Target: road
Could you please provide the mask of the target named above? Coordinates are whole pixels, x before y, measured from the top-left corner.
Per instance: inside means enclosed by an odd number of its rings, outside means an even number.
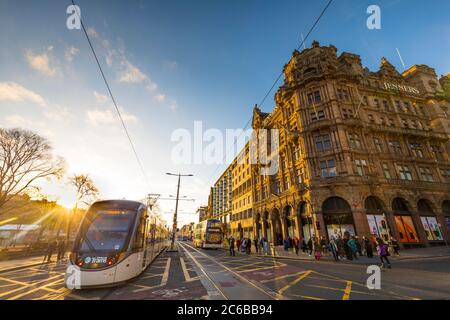
[[[69,290],[64,287],[64,275],[65,265],[53,263],[39,266],[24,267],[17,270],[0,272],[0,299],[16,300],[23,299],[44,300],[85,300],[158,299],[195,300],[199,299],[232,300],[250,299],[257,300],[286,299],[291,300],[371,300],[387,299],[391,300],[432,299],[450,299],[450,256],[444,257],[396,261],[392,269],[381,270],[381,290],[371,290],[366,287],[366,271],[367,265],[341,262],[292,260],[241,254],[231,258],[225,250],[203,250],[194,248],[190,243],[180,242],[178,252],[163,252],[140,277],[122,286],[113,288],[82,290]]]

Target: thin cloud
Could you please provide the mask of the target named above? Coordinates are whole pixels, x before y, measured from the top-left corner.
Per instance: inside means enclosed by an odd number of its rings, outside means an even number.
[[[96,125],[113,124],[119,121],[117,114],[111,110],[102,110],[96,109],[94,110],[90,110],[86,112],[87,119],[91,124]],[[127,123],[138,123],[138,118],[134,115],[127,112],[123,107],[119,107],[120,112],[124,122]]]
[[[27,50],[25,53],[26,60],[31,68],[39,72],[44,75],[52,77],[58,74],[58,69],[53,65],[55,64],[52,53],[54,47],[50,46],[43,53],[39,54],[35,53],[31,50]]]
[[[159,102],[164,102],[166,98],[164,94],[157,94],[155,97],[155,99]]]
[[[44,98],[40,95],[28,89],[17,83],[13,82],[0,82],[0,101],[23,102],[31,102],[43,107],[47,106],[47,103]]]
[[[124,66],[123,70],[119,73],[119,82],[130,83],[140,83],[147,79],[147,76],[143,73],[138,68],[128,61],[125,59],[122,63]]]
[[[75,56],[79,53],[79,49],[72,46],[65,48],[65,52],[64,55],[67,62],[72,62]]]
[[[93,94],[97,102],[102,104],[106,102],[107,100],[108,102],[108,97],[105,95],[99,93],[95,91],[94,90]]]
[[[161,103],[166,102],[170,110],[174,110],[178,108],[178,106],[176,102],[168,97],[159,90],[158,84],[151,79],[148,75],[127,59],[127,53],[125,47],[121,44],[119,49],[114,49],[110,41],[102,38],[95,28],[89,27],[87,30],[88,34],[91,38],[96,40],[96,43],[102,47],[105,60],[108,67],[117,72],[117,79],[119,83],[137,84],[142,85],[145,90],[149,92],[152,97],[157,101]],[[178,68],[178,63],[175,61],[165,61],[165,68],[169,68],[170,70],[174,70]]]

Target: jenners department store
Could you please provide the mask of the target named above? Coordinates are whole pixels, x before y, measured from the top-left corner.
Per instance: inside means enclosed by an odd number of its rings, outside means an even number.
[[[267,129],[276,128],[280,130],[279,169],[275,176],[260,176],[261,165],[251,165],[251,193],[253,228],[246,230],[248,234],[267,237],[272,243],[279,244],[288,236],[308,239],[312,234],[329,237],[347,232],[361,236],[377,235],[387,240],[392,236],[405,246],[443,244],[450,236],[450,149],[449,102],[440,96],[443,84],[450,80],[447,75],[438,80],[433,68],[423,65],[415,65],[400,74],[390,62],[383,58],[379,70],[373,73],[362,66],[360,56],[345,52],[338,56],[335,46],[321,46],[315,41],[312,46],[300,52],[294,51],[292,58],[284,68],[284,83],[275,94],[275,109],[268,114],[254,107],[252,129]],[[236,222],[234,215],[240,208],[234,207],[225,215],[215,211],[216,216]]]

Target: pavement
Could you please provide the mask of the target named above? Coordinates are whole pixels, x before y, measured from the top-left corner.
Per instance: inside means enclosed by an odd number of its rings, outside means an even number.
[[[389,258],[390,260],[395,261],[411,259],[421,259],[441,257],[450,256],[450,247],[446,246],[440,246],[438,247],[419,248],[413,249],[406,249],[401,251],[399,255],[394,255],[392,254]],[[310,256],[308,253],[304,253],[300,251],[297,256],[292,249],[288,251],[284,250],[283,246],[277,246],[272,248],[271,256],[278,258],[284,258],[315,261],[314,256]],[[373,258],[369,258],[365,256],[359,256],[357,260],[347,260],[345,259],[340,262],[354,263],[359,264],[372,264],[375,259],[378,260],[378,257],[375,252]],[[333,256],[330,253],[322,255],[321,260],[330,261],[334,261]]]
[[[194,248],[190,242],[180,242],[178,252],[164,252],[137,278],[123,285],[109,288],[78,290],[69,290],[64,285],[65,263],[52,263],[37,265],[38,259],[28,261],[30,265],[23,259],[0,264],[0,300],[179,300],[316,300],[404,300],[427,299],[450,299],[450,256],[441,248],[416,249],[411,252],[402,252],[401,258],[391,258],[393,269],[381,269],[381,290],[372,290],[366,287],[366,282],[368,277],[367,266],[362,263],[348,262],[335,262],[328,259],[317,261],[306,259],[297,259],[240,254],[230,258],[227,250],[206,250]],[[371,264],[378,264],[376,257]]]

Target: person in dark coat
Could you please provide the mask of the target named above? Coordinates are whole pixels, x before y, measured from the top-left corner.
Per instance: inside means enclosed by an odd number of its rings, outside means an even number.
[[[229,240],[229,246],[230,256],[235,256],[235,240],[232,235]]]
[[[66,243],[64,239],[62,239],[58,241],[57,256],[57,261],[60,262],[64,257],[66,249]]]
[[[313,248],[313,241],[311,237],[308,241],[307,245],[309,252],[309,256],[313,255],[312,254]]]
[[[49,262],[51,262],[51,259],[54,253],[58,246],[58,244],[57,240],[52,240],[54,241],[50,241],[48,244],[46,255],[44,257],[44,261]]]
[[[355,236],[355,238],[354,238],[356,242],[357,251],[360,257],[361,256],[363,255],[362,252],[362,246],[359,238],[357,237],[359,236]]]
[[[306,253],[307,247],[307,245],[304,239],[303,238],[301,248],[303,253]]]
[[[373,256],[373,247],[371,242],[369,238],[363,237],[363,243],[366,254],[368,258],[372,258]]]
[[[252,242],[250,238],[248,238],[246,242],[246,252],[249,256],[251,253]]]

